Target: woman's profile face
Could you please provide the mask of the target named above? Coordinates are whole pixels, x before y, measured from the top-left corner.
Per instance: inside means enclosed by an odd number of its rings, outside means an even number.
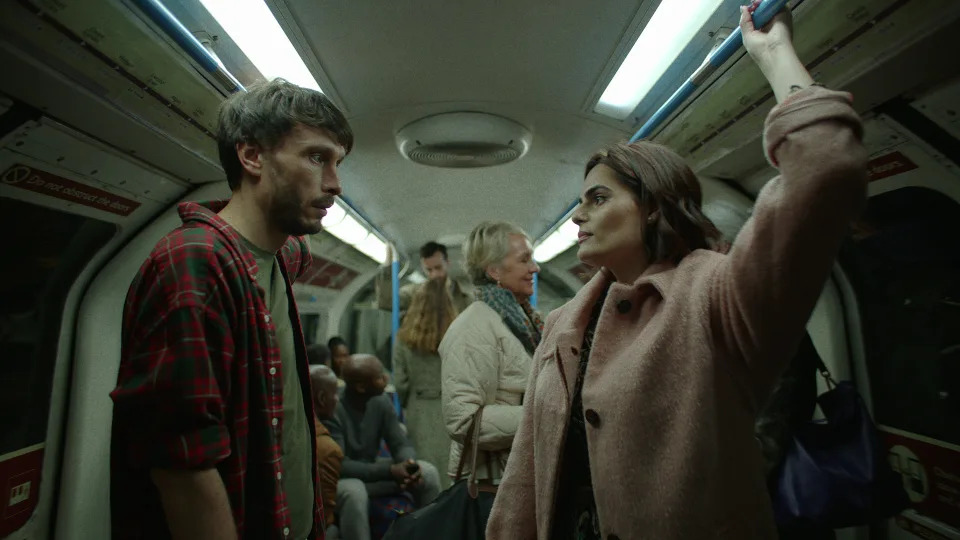
[[[634,194],[619,181],[614,170],[602,163],[593,168],[585,178],[579,206],[574,214],[574,222],[579,226],[578,245],[578,258],[585,263],[598,267],[606,267],[617,273],[617,269],[640,264],[644,259],[644,249],[643,236],[644,218]]]
[[[523,234],[511,234],[509,238],[509,251],[500,264],[491,270],[491,277],[499,282],[500,286],[508,290],[518,299],[530,297],[533,293],[533,276],[539,271],[539,267],[533,258],[533,249],[528,239]]]

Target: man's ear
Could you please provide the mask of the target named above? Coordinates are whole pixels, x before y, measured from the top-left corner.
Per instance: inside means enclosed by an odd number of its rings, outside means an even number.
[[[238,142],[236,146],[237,155],[243,170],[249,175],[257,179],[261,177],[263,166],[263,152],[259,145],[246,142]]]

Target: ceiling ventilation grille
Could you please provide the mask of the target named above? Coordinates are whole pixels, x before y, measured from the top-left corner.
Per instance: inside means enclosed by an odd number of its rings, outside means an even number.
[[[398,149],[407,159],[424,165],[448,168],[472,168],[492,166],[510,162],[520,158],[528,151],[532,137],[530,131],[516,122],[499,116],[476,112],[455,112],[435,115],[417,120],[400,129],[396,136]]]
[[[440,167],[463,168],[492,166],[512,161],[520,157],[521,153],[518,149],[492,144],[449,143],[445,144],[422,145],[411,149],[408,155],[409,159],[422,164]]]

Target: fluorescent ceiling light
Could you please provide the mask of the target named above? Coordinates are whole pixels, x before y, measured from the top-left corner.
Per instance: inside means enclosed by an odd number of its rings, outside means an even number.
[[[534,257],[537,262],[544,263],[554,258],[576,244],[579,231],[579,227],[571,219],[569,219],[547,236],[534,250]]]
[[[381,264],[386,261],[387,253],[387,247],[385,243],[378,238],[375,234],[371,233],[364,239],[357,243],[353,244],[355,248]]]
[[[224,29],[248,58],[267,80],[281,77],[300,86],[322,91],[312,75],[263,0],[199,0],[202,4]]]
[[[341,201],[337,200],[328,210],[321,222],[324,230],[343,242],[352,246],[380,264],[387,262],[387,245],[372,229],[370,225],[352,215]]]
[[[579,232],[579,226],[574,223],[572,219],[568,219],[565,223],[558,228],[555,234],[561,235],[560,236],[571,243],[577,243]]]
[[[326,228],[327,232],[335,236],[342,241],[348,244],[354,245],[365,239],[369,233],[366,228],[350,215],[345,215],[343,219],[337,224]]]
[[[541,263],[545,263],[554,258],[572,245],[564,242],[558,237],[554,236],[550,236],[534,250],[534,257],[537,262]]]
[[[322,218],[321,223],[325,229],[338,225],[346,215],[346,212],[338,202],[335,202],[334,205],[327,209],[326,215]]]
[[[662,0],[658,7],[604,92],[594,110],[601,114],[621,120],[628,117],[675,60],[681,51],[693,38],[724,0]]]

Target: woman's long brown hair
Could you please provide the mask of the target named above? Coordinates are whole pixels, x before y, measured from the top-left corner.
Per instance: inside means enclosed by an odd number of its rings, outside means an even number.
[[[398,339],[403,343],[415,351],[432,354],[437,353],[440,342],[453,320],[458,314],[447,286],[443,281],[430,280],[419,287],[411,302],[398,333]]]

